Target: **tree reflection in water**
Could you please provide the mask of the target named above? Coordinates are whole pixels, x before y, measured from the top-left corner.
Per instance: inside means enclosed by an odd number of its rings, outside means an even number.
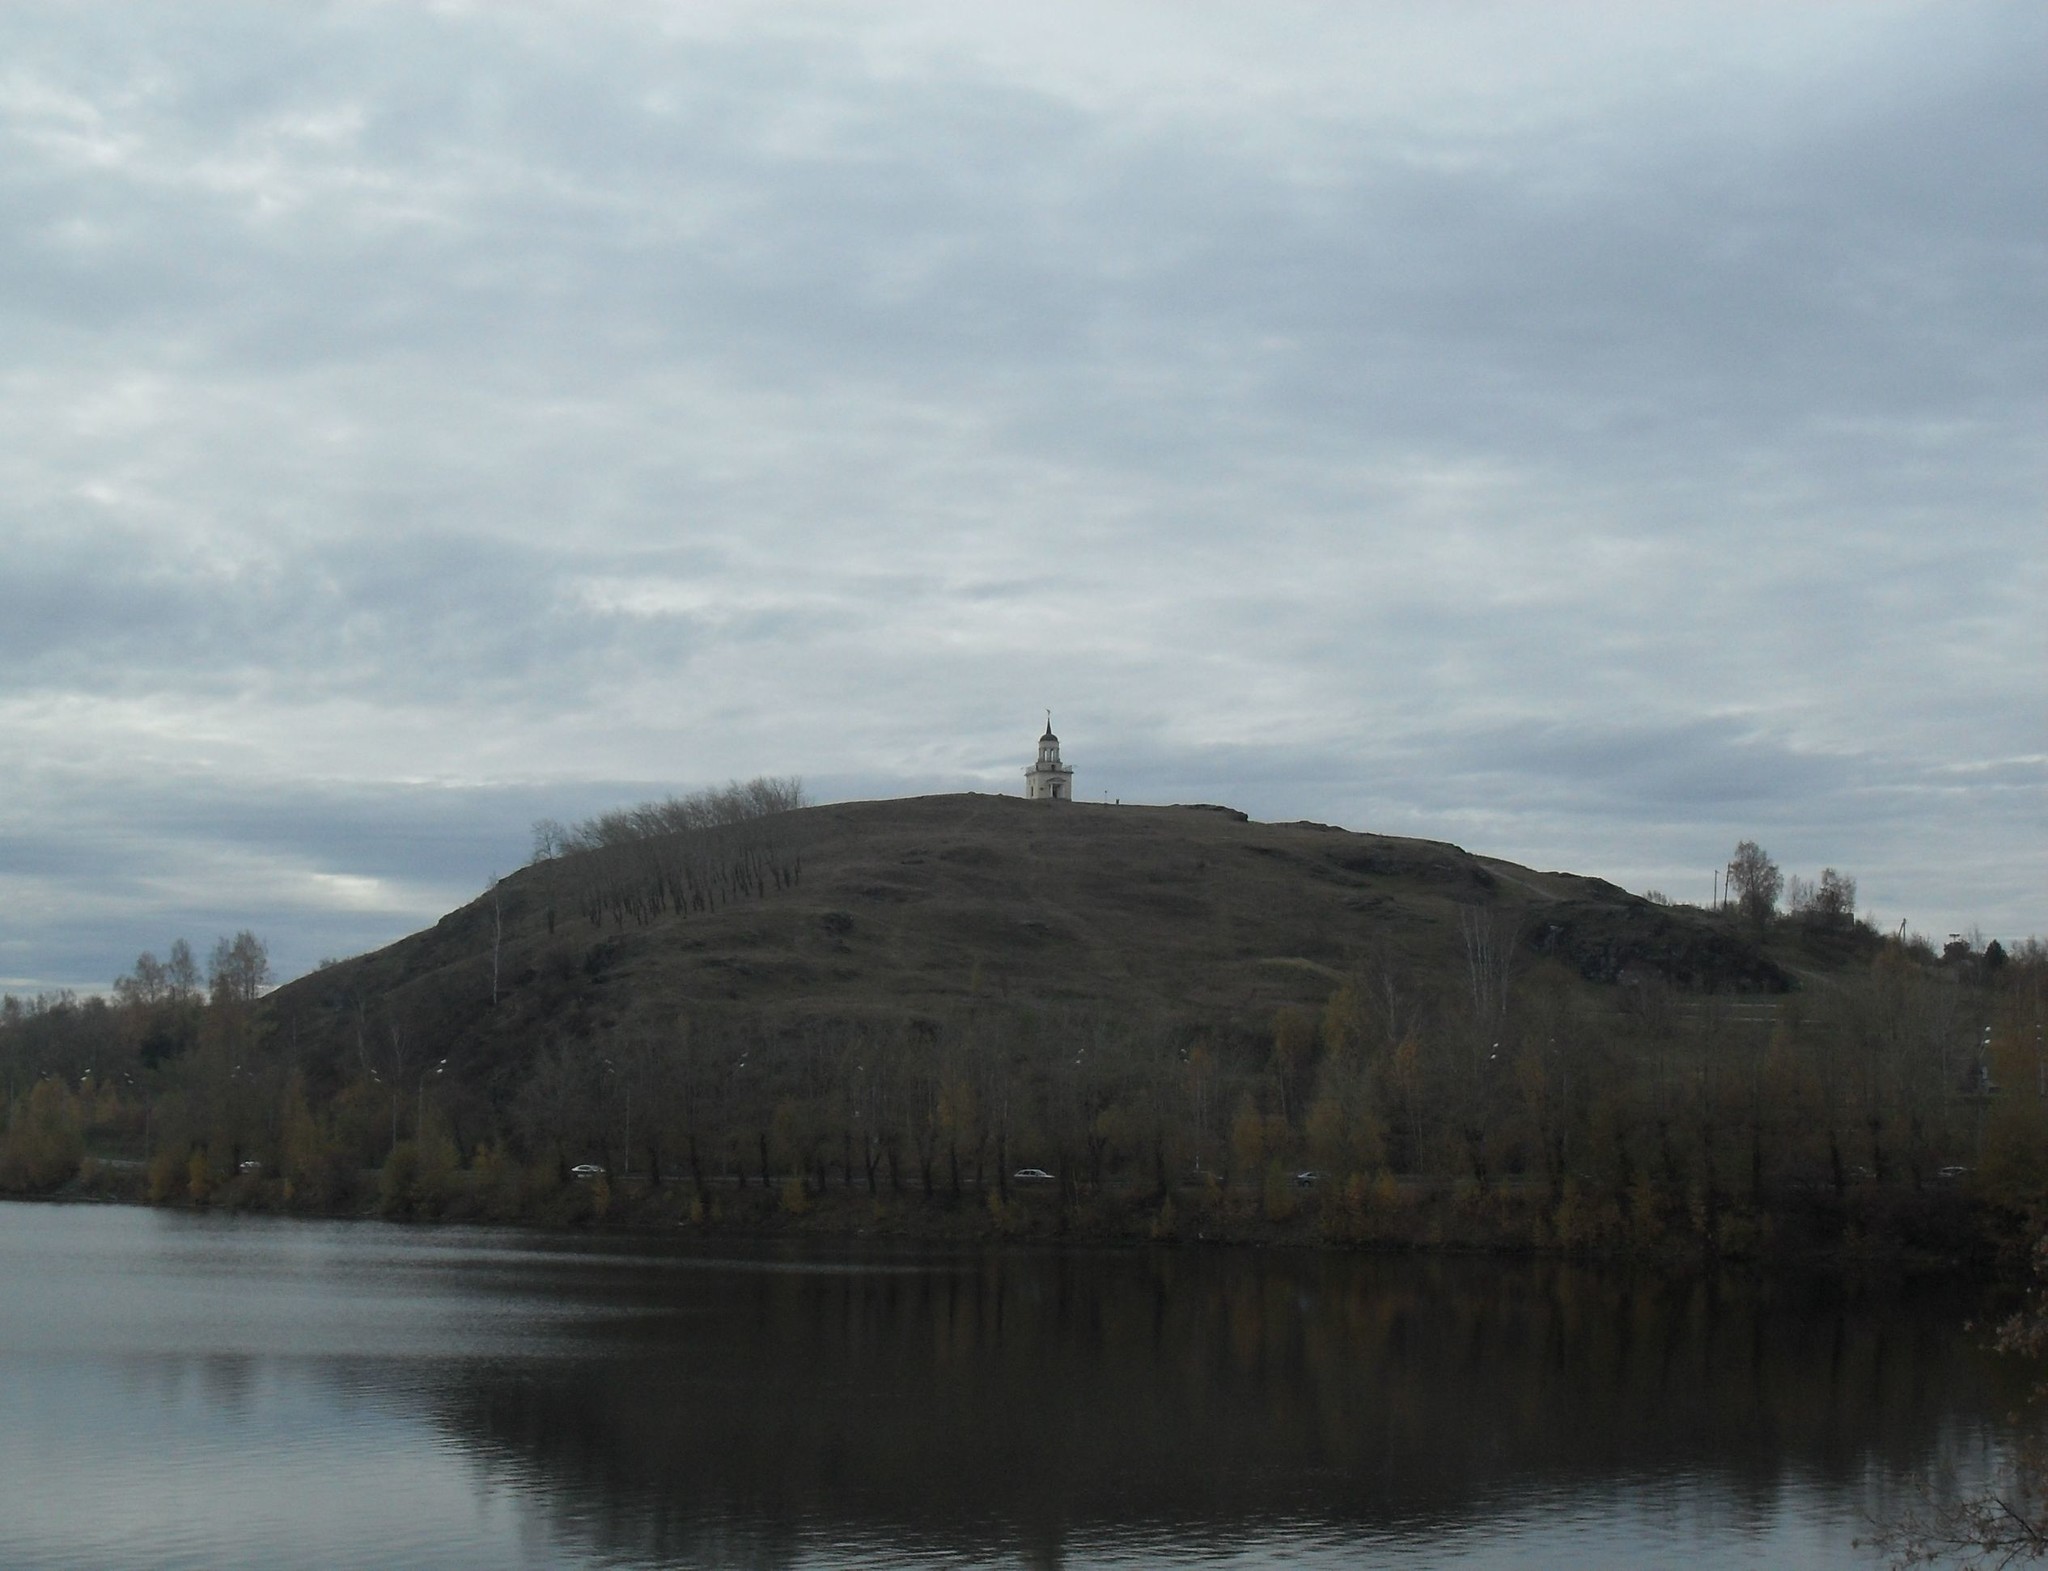
[[[786,1563],[842,1543],[904,1553],[1010,1554],[1050,1566],[1079,1542],[1240,1543],[1265,1532],[1424,1540],[1530,1501],[1707,1482],[1728,1532],[1763,1532],[1791,1486],[1820,1489],[1852,1518],[1874,1483],[1924,1469],[1937,1447],[1977,1433],[2013,1394],[1957,1328],[1966,1308],[1953,1287],[1612,1273],[1553,1264],[1259,1253],[1045,1253],[964,1257],[680,1259],[656,1270],[592,1261],[573,1291],[609,1309],[585,1322],[575,1358],[456,1364],[431,1396],[437,1421],[509,1473],[598,1553],[669,1563]]]

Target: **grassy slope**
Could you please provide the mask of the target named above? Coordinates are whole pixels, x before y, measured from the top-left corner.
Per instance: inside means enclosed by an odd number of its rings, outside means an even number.
[[[389,948],[305,977],[273,994],[271,1013],[339,1054],[358,998],[468,1062],[508,1065],[547,1035],[579,1036],[606,1024],[664,1024],[685,1008],[767,1017],[932,1014],[976,996],[1143,1016],[1164,1013],[1263,1026],[1282,1003],[1320,1003],[1365,946],[1396,950],[1425,975],[1460,967],[1459,908],[1475,906],[1513,920],[1527,948],[1550,952],[1598,983],[1630,970],[1661,973],[1684,986],[1782,987],[1785,975],[1722,921],[1702,912],[1657,907],[1601,881],[1531,870],[1434,842],[1353,833],[1315,824],[1257,824],[1221,808],[1026,803],[1018,798],[952,795],[814,807],[786,817],[776,833],[803,854],[799,886],[712,912],[596,928],[566,898],[573,864],[540,864],[506,881],[501,1003],[489,1005],[492,913],[488,896]]]

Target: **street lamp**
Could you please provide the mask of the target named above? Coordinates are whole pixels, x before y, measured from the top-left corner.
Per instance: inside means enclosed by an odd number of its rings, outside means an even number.
[[[428,1078],[440,1078],[449,1061],[446,1056],[436,1063],[423,1069],[419,1077],[417,1088],[415,1139],[416,1145],[423,1142],[424,1095],[424,1085]]]
[[[609,1058],[600,1060],[602,1068],[623,1091],[623,1139],[624,1153],[622,1177],[630,1177],[632,1154],[631,1119],[632,1083]]]

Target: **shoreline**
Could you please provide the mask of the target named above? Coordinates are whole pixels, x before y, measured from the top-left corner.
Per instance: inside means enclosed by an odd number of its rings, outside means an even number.
[[[2021,1276],[2037,1222],[1951,1190],[1935,1194],[1877,1188],[1785,1197],[1765,1212],[1718,1206],[1709,1235],[1696,1208],[1643,1206],[1626,1216],[1611,1202],[1568,1193],[1561,1203],[1524,1191],[1459,1184],[1383,1185],[1362,1207],[1337,1186],[1289,1194],[1290,1205],[1269,1208],[1264,1191],[1185,1186],[1161,1202],[1153,1195],[1063,1193],[1055,1186],[963,1193],[850,1189],[807,1190],[793,1178],[778,1186],[713,1184],[701,1195],[691,1181],[599,1180],[489,1187],[466,1181],[430,1194],[389,1194],[370,1181],[323,1205],[292,1194],[286,1181],[242,1174],[201,1200],[152,1198],[141,1170],[99,1162],[55,1190],[3,1198],[57,1204],[126,1204],[180,1212],[507,1228],[542,1234],[585,1233],[777,1241],[1271,1250],[1436,1257],[1505,1257],[1647,1267],[1680,1275],[1728,1267],[1774,1274],[1824,1272],[1948,1273],[1992,1280]]]

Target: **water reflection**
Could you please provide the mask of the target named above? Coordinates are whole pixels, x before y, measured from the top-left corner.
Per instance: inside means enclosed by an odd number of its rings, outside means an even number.
[[[1659,1480],[1712,1481],[1723,1532],[1757,1534],[1777,1518],[1790,1480],[1852,1496],[1871,1471],[1913,1467],[1944,1418],[1988,1405],[1984,1366],[1953,1333],[1958,1306],[1948,1294],[1859,1292],[1820,1284],[1769,1290],[1725,1279],[1670,1283],[1543,1265],[1170,1254],[1147,1256],[998,1256],[907,1274],[684,1272],[658,1285],[675,1316],[587,1328],[596,1365],[451,1384],[438,1395],[441,1421],[503,1453],[539,1459],[542,1475],[571,1498],[606,1501],[604,1550],[665,1560],[718,1559],[740,1531],[756,1535],[754,1558],[777,1563],[798,1546],[779,1536],[808,1524],[862,1524],[887,1538],[984,1549],[1015,1542],[1052,1564],[1068,1542],[1229,1543],[1248,1524],[1297,1522],[1435,1542],[1471,1518],[1578,1493],[1653,1508]]]
[[[1682,1553],[1710,1564],[1856,1564],[1857,1513],[1938,1451],[1977,1460],[2014,1393],[1957,1328],[1967,1307],[1952,1289],[1659,1278],[1542,1264],[1264,1254],[790,1252],[303,1223],[225,1222],[142,1212],[0,1207],[0,1522],[33,1521],[31,1564],[435,1564],[822,1565],[914,1560],[1055,1566],[1153,1561],[1631,1565]],[[123,1511],[97,1518],[70,1468],[123,1480]]]

